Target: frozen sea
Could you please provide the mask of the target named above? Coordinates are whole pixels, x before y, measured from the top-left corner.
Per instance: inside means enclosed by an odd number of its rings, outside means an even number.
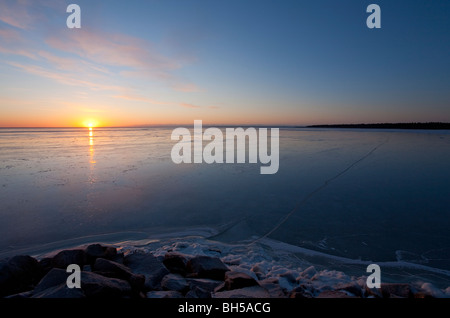
[[[151,128],[39,129],[0,129],[0,257],[29,253],[38,254],[45,251],[93,241],[112,242],[144,242],[156,237],[189,236],[232,246],[261,245],[267,253],[283,250],[292,254],[294,259],[326,268],[342,270],[358,276],[364,275],[367,264],[378,263],[386,275],[382,277],[395,282],[416,279],[430,280],[442,286],[450,286],[450,131],[281,128],[280,134],[279,172],[273,175],[260,175],[260,164],[173,164],[170,154],[174,143],[170,137],[174,127]]]

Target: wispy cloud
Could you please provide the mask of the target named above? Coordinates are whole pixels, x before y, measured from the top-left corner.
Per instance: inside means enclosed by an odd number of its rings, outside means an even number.
[[[20,29],[24,29],[28,28],[30,24],[34,21],[35,17],[29,13],[30,5],[30,1],[19,0],[21,1],[2,0],[0,3],[0,21],[1,21],[12,26]]]
[[[31,74],[51,79],[63,84],[74,86],[81,86],[89,88],[93,90],[104,90],[119,91],[124,89],[123,87],[115,85],[110,85],[97,82],[90,81],[84,80],[78,78],[73,74],[52,71],[36,65],[31,65],[23,64],[15,62],[6,62],[10,65],[20,69]]]
[[[156,105],[173,105],[173,103],[159,101],[149,98],[141,96],[128,94],[124,94],[120,95],[112,96],[114,98],[128,100],[130,101],[143,102]]]
[[[178,60],[170,58],[158,52],[158,49],[150,42],[142,39],[122,34],[105,32],[97,30],[80,29],[75,32],[67,32],[63,34],[57,34],[46,39],[46,43],[52,48],[67,53],[75,55],[82,59],[105,69],[116,70],[120,76],[145,79],[164,83],[173,89],[184,92],[191,92],[200,90],[196,85],[172,73],[184,66]]]
[[[202,107],[197,105],[186,103],[180,103],[179,105],[186,108],[200,108]]]
[[[0,47],[0,53],[12,55],[23,56],[27,57],[31,59],[37,59],[36,55],[31,52],[27,49],[27,45],[23,38],[21,34],[18,30],[11,28],[6,28],[0,27],[0,43],[3,43]]]
[[[48,19],[56,14],[65,14],[64,9],[68,2],[57,0],[50,3],[43,0],[0,0],[0,21],[8,25],[0,27],[0,38],[1,42],[0,53],[16,56],[24,56],[37,61],[29,65],[22,65],[18,67],[33,74],[50,78],[69,85],[84,85],[95,80],[93,89],[98,89],[112,82],[122,82],[124,86],[130,86],[129,79],[157,82],[176,91],[185,92],[196,92],[200,90],[194,83],[176,74],[181,69],[193,59],[174,58],[162,53],[154,43],[144,39],[110,31],[103,31],[93,27],[70,30],[64,27],[51,29],[50,24],[55,21]],[[47,32],[36,32],[36,28],[45,28]],[[85,81],[77,80],[77,77],[90,79]],[[106,79],[103,75],[109,75]]]

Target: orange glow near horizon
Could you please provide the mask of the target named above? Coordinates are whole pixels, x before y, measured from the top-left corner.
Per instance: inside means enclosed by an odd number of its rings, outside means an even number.
[[[99,126],[98,124],[98,121],[92,119],[88,119],[83,121],[83,126],[89,128],[89,130],[93,130],[91,129]]]

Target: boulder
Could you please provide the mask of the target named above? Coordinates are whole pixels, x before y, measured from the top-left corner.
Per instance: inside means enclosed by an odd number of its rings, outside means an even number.
[[[226,290],[238,289],[251,286],[258,285],[258,282],[252,277],[247,274],[241,272],[235,271],[228,271],[226,272],[225,273],[225,279],[224,281]]]
[[[194,286],[187,294],[186,292],[185,298],[200,298],[204,299],[207,298],[211,298],[211,291],[209,290],[204,289],[198,286]]]
[[[267,290],[271,298],[285,298],[287,297],[285,292],[282,287],[278,284],[278,278],[268,278],[258,282],[259,285]]]
[[[33,293],[32,299],[33,298],[85,298],[85,294],[84,294],[83,290],[76,288],[68,288],[66,284],[59,284],[61,285],[54,286],[47,289],[43,290],[38,293]]]
[[[298,280],[307,279],[311,279],[317,272],[314,266],[310,266],[301,273],[300,272],[300,276]]]
[[[258,285],[256,286],[247,287],[240,289],[238,289],[223,291],[212,293],[212,298],[270,298],[270,296],[268,292],[262,287]]]
[[[115,247],[109,246],[104,246],[100,244],[91,244],[85,248],[85,252],[87,257],[87,261],[91,264],[93,264],[97,258],[101,258],[110,260],[114,260],[117,255],[117,251]]]
[[[145,288],[148,290],[159,289],[162,278],[169,273],[169,272],[162,262],[153,255],[148,253],[132,253],[134,254],[127,255],[124,260],[124,264],[129,267],[132,272],[136,274],[140,274],[144,275],[145,279]]]
[[[0,297],[15,294],[33,289],[34,287],[39,281],[43,275],[42,268],[37,260],[30,256],[18,255],[0,262]]]
[[[350,293],[358,297],[362,297],[362,291],[360,286],[355,282],[351,282],[346,284],[340,285],[335,289],[340,290],[342,290]]]
[[[189,288],[189,284],[184,277],[178,274],[169,274],[165,276],[164,277],[161,282],[161,287],[165,290],[170,290],[177,291],[183,293],[185,293]]]
[[[174,252],[169,252],[164,255],[164,258],[163,263],[168,270],[172,273],[176,273],[180,274],[184,276],[186,275],[186,267],[188,260],[188,258],[184,255],[180,253]]]
[[[87,297],[93,297],[97,298],[112,297],[116,298],[125,296],[129,296],[131,293],[131,287],[129,283],[125,280],[113,278],[106,277],[92,272],[81,272],[81,288]]]
[[[48,272],[40,281],[34,289],[32,294],[37,294],[43,291],[53,287],[59,286],[63,284],[66,284],[67,279],[70,274],[65,271],[65,270],[57,268],[54,268]]]
[[[313,287],[309,285],[301,284],[301,285],[297,287],[290,291],[289,298],[313,298],[315,292]]]
[[[391,283],[382,283],[381,286],[381,291],[383,298],[392,298],[396,297],[407,298],[413,298],[414,296],[411,286],[409,284]]]
[[[61,251],[55,255],[52,259],[52,266],[58,268],[62,269],[66,269],[70,264],[76,264],[80,266],[80,268],[87,264],[87,257],[84,250],[80,249],[73,249],[71,250],[65,250]]]
[[[51,257],[47,257],[39,260],[39,264],[42,269],[43,275],[47,274],[53,267],[53,258]]]
[[[196,256],[189,260],[186,267],[187,268],[188,276],[193,277],[208,278],[218,280],[223,280],[224,278],[225,272],[229,271],[228,267],[218,258],[214,257],[204,256]]]
[[[329,290],[318,293],[320,294],[316,297],[319,298],[357,298],[356,296],[352,296],[347,294],[345,291],[339,290]]]
[[[124,265],[117,263],[113,261],[101,258],[97,258],[93,266],[93,271],[104,276],[122,279],[127,280],[130,284],[133,289],[138,290],[142,289],[144,287],[145,279],[144,275],[138,274],[134,274],[129,268]]]
[[[174,291],[149,291],[151,292],[147,292],[146,297],[149,298],[184,298],[182,294],[180,292]]]
[[[366,296],[378,298],[414,298],[414,294],[412,289],[409,284],[397,283],[382,283],[380,288],[368,288],[366,284],[365,288],[365,292]]]
[[[214,291],[215,288],[224,283],[221,281],[203,278],[188,278],[186,279],[189,284],[189,288],[193,290],[196,286],[202,289],[210,292]]]
[[[23,292],[11,295],[5,297],[3,298],[10,299],[21,299],[28,298],[32,297],[33,293],[33,291],[31,290],[29,291]]]

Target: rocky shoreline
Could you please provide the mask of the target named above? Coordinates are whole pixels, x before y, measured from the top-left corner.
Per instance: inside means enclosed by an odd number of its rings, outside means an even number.
[[[299,272],[289,271],[268,273],[260,264],[254,264],[247,269],[238,267],[229,259],[205,255],[192,255],[170,250],[164,251],[163,255],[138,249],[123,249],[108,245],[91,244],[86,246],[63,250],[53,255],[37,259],[33,257],[20,255],[0,261],[0,297],[7,298],[225,298],[423,298],[448,297],[447,290],[443,292],[425,284],[419,287],[408,284],[382,284],[380,289],[368,289],[363,278],[349,280],[339,276],[339,273],[325,272],[317,272],[313,265]],[[68,288],[66,282],[70,274],[66,270],[70,264],[78,264],[81,270],[81,288]],[[334,284],[317,284],[321,278],[332,273]]]

